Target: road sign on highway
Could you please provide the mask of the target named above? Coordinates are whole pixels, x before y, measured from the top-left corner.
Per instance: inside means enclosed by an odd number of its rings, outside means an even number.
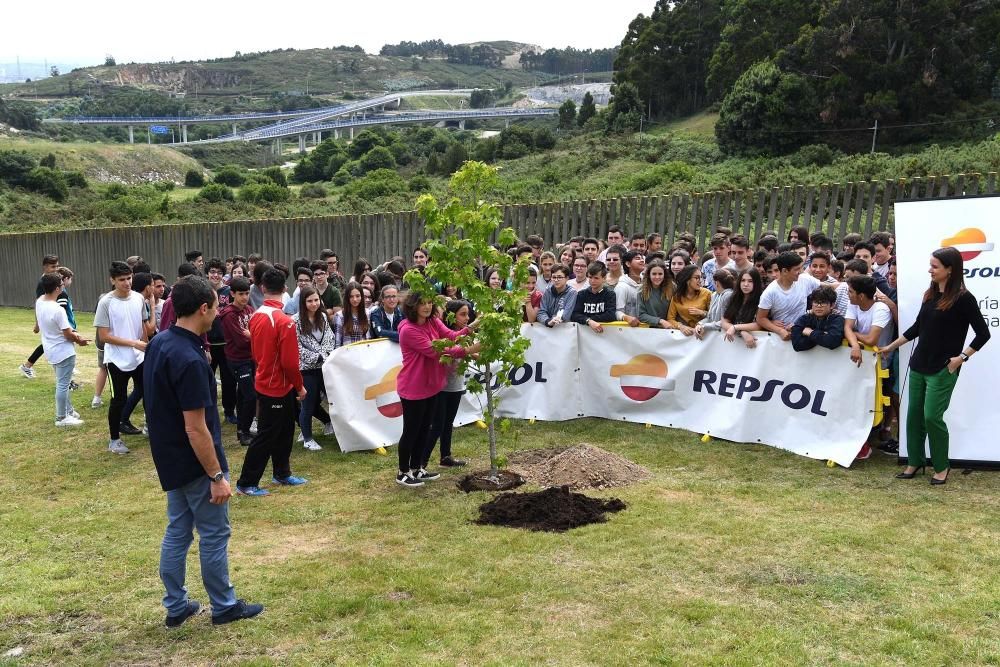
[[[158,125],[154,125],[149,128],[150,132],[156,134],[170,134],[170,128],[166,126]]]

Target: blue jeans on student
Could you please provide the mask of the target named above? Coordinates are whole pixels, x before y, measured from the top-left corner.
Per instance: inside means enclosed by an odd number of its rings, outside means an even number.
[[[73,412],[70,396],[70,384],[75,366],[76,357],[75,354],[52,366],[56,376],[55,394],[56,408],[56,419],[60,420]]]
[[[178,615],[184,612],[189,601],[185,581],[187,555],[193,539],[192,528],[197,528],[199,535],[199,552],[203,584],[211,602],[213,617],[226,612],[237,603],[234,588],[229,580],[227,548],[231,532],[228,514],[228,504],[216,505],[211,503],[211,480],[205,475],[179,488],[167,492],[167,526],[161,547],[160,576],[166,590],[162,602],[169,615]]]
[[[314,417],[325,425],[330,423],[330,417],[321,404],[322,397],[325,387],[321,369],[302,370],[303,383],[307,392],[306,399],[302,402],[298,416],[298,421],[304,440],[313,440],[312,421]]]

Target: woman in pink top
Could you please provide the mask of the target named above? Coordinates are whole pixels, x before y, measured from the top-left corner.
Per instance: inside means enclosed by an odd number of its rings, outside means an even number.
[[[443,339],[454,340],[469,333],[468,327],[454,332],[434,315],[434,301],[411,292],[403,304],[404,321],[399,325],[399,342],[403,361],[402,368],[397,376],[397,390],[403,409],[403,428],[398,447],[399,467],[396,482],[405,487],[422,487],[423,482],[439,478],[439,474],[429,472],[421,466],[433,418],[437,410],[438,397],[447,382],[449,367],[441,362],[442,355],[458,358],[480,351],[478,343],[467,347],[456,345],[439,352],[432,346],[435,340]]]

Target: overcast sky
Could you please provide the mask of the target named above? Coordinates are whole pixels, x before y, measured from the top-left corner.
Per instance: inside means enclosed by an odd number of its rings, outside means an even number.
[[[651,14],[656,0],[616,0],[599,2],[518,0],[485,3],[466,0],[394,0],[238,3],[198,0],[174,0],[163,2],[53,0],[49,2],[7,2],[1,11],[0,62],[41,61],[81,64],[102,64],[105,54],[113,54],[118,63],[200,59],[232,56],[235,51],[249,52],[291,47],[301,49],[360,44],[368,53],[376,53],[384,43],[441,39],[448,43],[496,40],[511,40],[549,47],[606,48],[619,43],[636,14]]]

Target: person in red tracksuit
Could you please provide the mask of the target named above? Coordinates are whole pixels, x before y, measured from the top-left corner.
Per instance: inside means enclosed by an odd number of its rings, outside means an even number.
[[[256,367],[255,387],[258,397],[258,432],[249,445],[237,487],[237,493],[250,496],[270,495],[268,491],[260,488],[259,484],[269,459],[272,463],[273,483],[294,487],[306,483],[306,479],[291,475],[290,461],[295,425],[295,400],[305,400],[306,392],[299,366],[298,339],[294,321],[282,312],[281,296],[285,288],[285,276],[280,270],[268,269],[261,280],[265,301],[252,316],[249,323],[252,353]]]

